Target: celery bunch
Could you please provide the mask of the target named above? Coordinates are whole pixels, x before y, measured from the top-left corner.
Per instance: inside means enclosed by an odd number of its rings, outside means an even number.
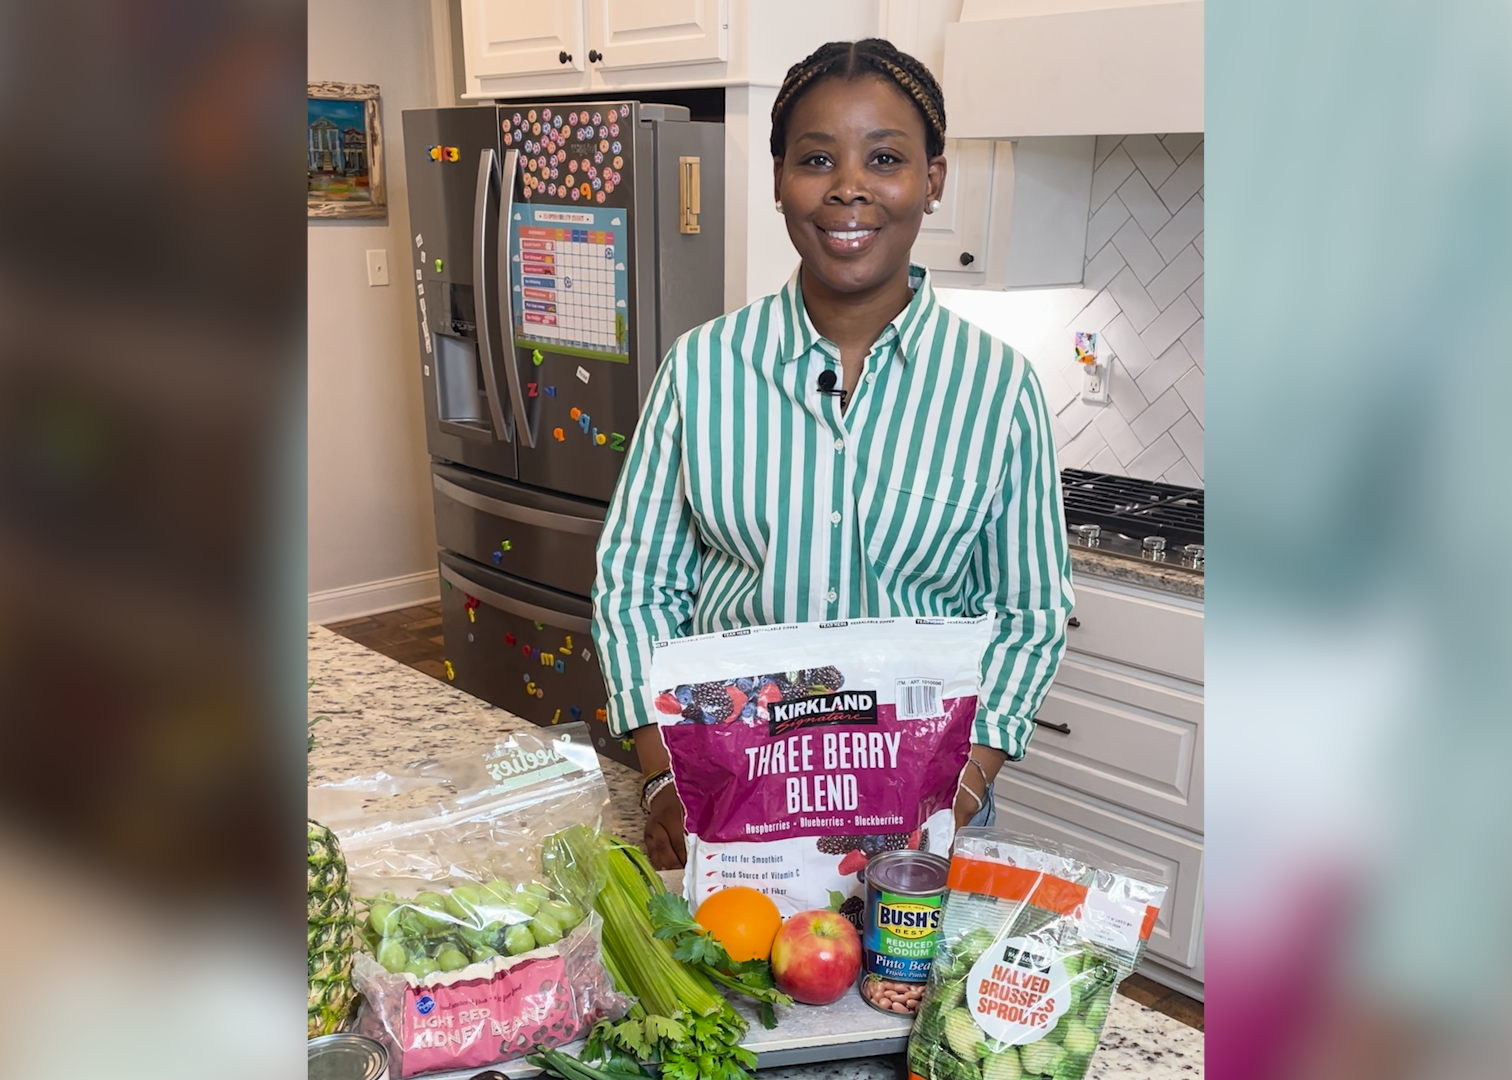
[[[657,936],[650,915],[653,900],[667,892],[643,852],[619,839],[577,826],[550,836],[543,847],[543,872],[567,896],[584,895],[594,881],[603,881],[591,903],[603,919],[602,959],[620,989],[637,997],[637,1005],[620,1021],[601,1021],[591,1032],[583,1058],[613,1064],[628,1058],[640,1061],[659,1059],[665,1080],[744,1080],[755,1065],[755,1054],[739,1046],[748,1024],[728,1003],[703,971],[674,957],[674,944]]]

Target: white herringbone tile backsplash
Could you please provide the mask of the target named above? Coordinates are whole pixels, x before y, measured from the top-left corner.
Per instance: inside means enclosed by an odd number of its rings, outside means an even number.
[[[1096,142],[1083,287],[999,292],[940,289],[941,301],[1018,350],[1030,360],[1043,384],[1051,412],[1059,465],[1199,487],[1204,485],[1204,297],[1204,151],[1202,134],[1100,136]],[[1111,366],[1108,406],[1088,405],[1079,400],[1083,372],[1074,359],[1073,335],[1081,330],[1099,333],[1099,361]]]

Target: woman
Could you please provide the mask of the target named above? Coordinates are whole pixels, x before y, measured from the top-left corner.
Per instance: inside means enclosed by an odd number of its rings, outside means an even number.
[[[946,174],[944,105],[937,82],[923,65],[880,39],[827,44],[789,71],[773,107],[774,196],[802,264],[783,290],[680,337],[656,376],[600,539],[594,633],[609,694],[608,723],[620,737],[632,732],[644,776],[645,848],[658,868],[681,866],[686,858],[682,807],[667,775],[668,757],[643,690],[654,640],[760,624],[894,615],[953,616],[994,613],[993,637],[980,663],[980,705],[955,806],[957,824],[991,823],[991,783],[1004,761],[1021,759],[1031,734],[1031,719],[1059,663],[1072,594],[1049,420],[1037,381],[1023,358],[937,304],[926,272],[908,260],[924,214],[936,210]]]

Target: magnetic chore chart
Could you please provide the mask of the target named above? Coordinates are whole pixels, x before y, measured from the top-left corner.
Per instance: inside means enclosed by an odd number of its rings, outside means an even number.
[[[550,346],[554,351],[628,363],[628,288],[625,208],[604,207],[564,208],[515,204],[511,233],[512,302],[517,343],[527,347]]]

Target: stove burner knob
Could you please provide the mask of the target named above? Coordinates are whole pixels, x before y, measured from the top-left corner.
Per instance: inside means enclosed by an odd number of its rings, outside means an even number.
[[[1204,567],[1204,544],[1189,544],[1184,546],[1183,551],[1186,560],[1189,566],[1200,569]]]
[[[1156,561],[1164,561],[1166,557],[1166,541],[1164,537],[1158,536],[1144,537],[1142,543],[1142,552],[1144,557]]]
[[[1099,546],[1100,528],[1097,524],[1078,525],[1076,529],[1079,541],[1083,546],[1090,547]]]

